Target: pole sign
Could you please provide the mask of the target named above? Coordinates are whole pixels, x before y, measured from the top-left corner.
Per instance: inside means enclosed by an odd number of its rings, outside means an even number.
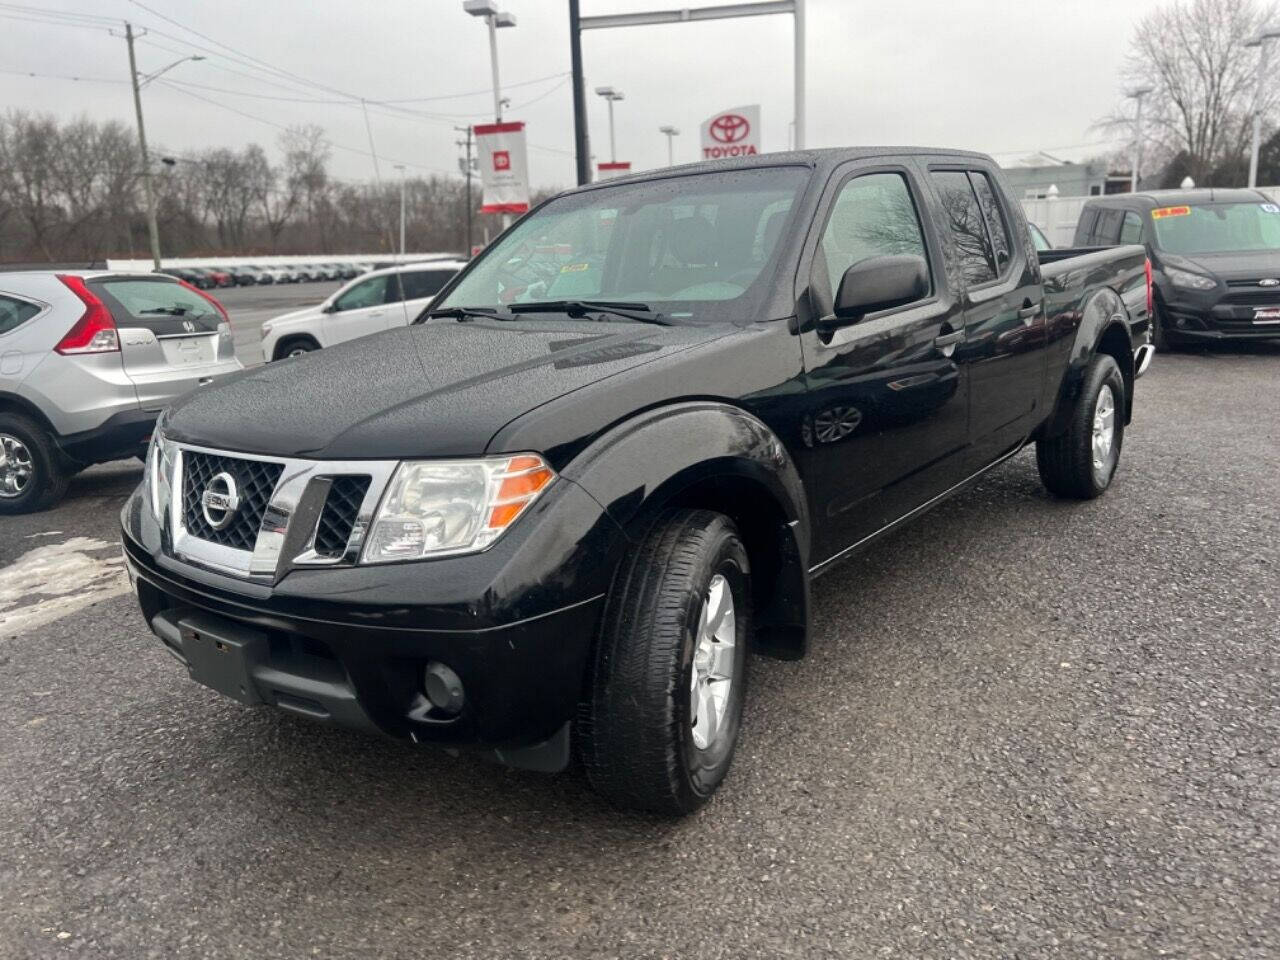
[[[523,122],[504,122],[474,126],[483,192],[482,214],[522,214],[529,209],[529,184],[526,142]]]
[[[708,119],[701,125],[701,143],[703,159],[714,159],[752,155],[760,153],[760,105],[749,105],[724,111]]]
[[[602,162],[598,164],[597,180],[601,181],[625,175],[631,172],[631,162]]]

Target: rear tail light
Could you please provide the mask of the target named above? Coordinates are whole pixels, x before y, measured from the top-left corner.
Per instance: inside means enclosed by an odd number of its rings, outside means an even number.
[[[201,290],[189,283],[183,280],[178,280],[179,284],[187,289],[192,291],[212,304],[222,316],[224,322],[230,327],[231,323],[227,312],[223,306],[217,299]]]
[[[1154,312],[1153,274],[1151,261],[1148,257],[1145,262],[1145,276],[1148,317],[1152,317]]]
[[[85,312],[54,348],[59,354],[72,355],[118,352],[120,348],[118,334],[114,320],[104,302],[88,289],[83,278],[72,275],[56,275],[60,282],[69,289],[85,306]]]

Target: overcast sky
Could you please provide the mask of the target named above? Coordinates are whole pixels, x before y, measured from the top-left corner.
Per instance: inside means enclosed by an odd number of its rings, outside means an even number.
[[[178,89],[158,81],[143,91],[149,140],[173,152],[260,142],[274,155],[279,127],[299,122],[320,123],[336,146],[330,170],[341,178],[368,179],[374,174],[362,112],[351,96],[377,100],[437,99],[370,108],[371,128],[386,178],[397,161],[420,173],[457,171],[454,124],[491,120],[490,65],[484,24],[462,12],[462,0],[145,0],[147,10],[134,0],[15,0],[0,7],[0,106],[53,112],[65,120],[79,114],[133,123],[125,43],[99,28],[76,28],[16,19],[14,4],[125,19],[152,31],[137,44],[140,71],[158,70],[184,53],[205,53],[205,62],[183,63],[164,77],[188,85]],[[1002,163],[1039,149],[1076,159],[1108,150],[1089,125],[1118,102],[1120,67],[1135,23],[1160,0],[808,0],[808,146],[904,144],[970,148],[994,153]],[[610,83],[627,96],[616,105],[618,156],[640,169],[666,163],[664,124],[677,125],[676,161],[697,159],[699,123],[722,108],[759,102],[766,150],[787,148],[793,85],[791,17],[769,17],[586,32],[583,44],[593,148],[598,160],[608,160],[607,107],[591,88]],[[567,5],[563,0],[505,0],[518,25],[498,32],[503,92],[513,101],[506,117],[527,121],[533,184],[569,187],[574,181]],[[716,0],[582,0],[583,15],[711,4]],[[76,81],[15,75],[15,71],[94,78]],[[269,77],[250,58],[292,75]]]

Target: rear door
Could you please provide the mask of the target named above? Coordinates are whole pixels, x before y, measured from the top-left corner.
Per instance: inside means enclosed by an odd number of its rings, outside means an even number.
[[[234,345],[229,324],[211,299],[175,280],[150,275],[90,278],[86,287],[104,302],[117,325],[124,371],[133,382],[143,409],[161,407],[175,396],[208,382],[211,378],[236,367]]]
[[[1030,430],[1041,397],[1046,358],[1043,295],[1037,258],[1028,255],[1022,232],[1011,229],[1011,224],[1020,223],[1021,213],[1009,209],[990,172],[977,165],[931,164],[929,170],[940,218],[950,232],[964,281],[965,341],[956,354],[968,371],[969,403],[970,472],[984,466],[1020,444]]]
[[[445,285],[457,272],[457,267],[435,267],[401,272],[400,276],[405,298],[405,322],[410,323],[426,308]]]
[[[924,258],[929,266],[930,290],[921,300],[870,315],[826,334],[809,326],[801,332],[807,384],[800,447],[795,451],[808,485],[813,516],[815,560],[830,558],[914,509],[962,478],[963,453],[967,440],[967,391],[962,371],[954,356],[963,341],[963,315],[949,279],[939,235],[926,211],[919,171],[911,162],[888,163],[878,160],[847,164],[835,176],[806,251],[809,299],[818,318],[832,315],[835,290],[848,267],[874,256],[912,255]]]

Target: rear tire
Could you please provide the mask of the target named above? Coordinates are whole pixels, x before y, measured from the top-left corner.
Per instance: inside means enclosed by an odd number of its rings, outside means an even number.
[[[1176,344],[1172,339],[1166,325],[1166,321],[1163,310],[1157,301],[1153,307],[1151,323],[1152,344],[1159,353],[1171,352],[1176,348]]]
[[[576,728],[587,779],[598,792],[618,806],[673,816],[689,814],[703,805],[722,782],[732,762],[743,710],[751,629],[748,555],[731,520],[707,510],[680,509],[661,515],[640,545],[622,563],[609,598],[589,680],[589,691]]]
[[[319,344],[309,337],[296,337],[285,340],[277,346],[273,360],[282,360],[291,357],[301,356],[320,349]]]
[[[49,508],[65,495],[72,473],[49,433],[32,419],[17,413],[0,413],[0,514],[19,514],[39,511]]]
[[[1118,464],[1123,441],[1126,403],[1124,381],[1116,361],[1110,355],[1096,355],[1087,369],[1078,395],[1070,412],[1067,430],[1061,436],[1036,442],[1038,472],[1046,488],[1057,497],[1072,499],[1094,499],[1109,487]]]

